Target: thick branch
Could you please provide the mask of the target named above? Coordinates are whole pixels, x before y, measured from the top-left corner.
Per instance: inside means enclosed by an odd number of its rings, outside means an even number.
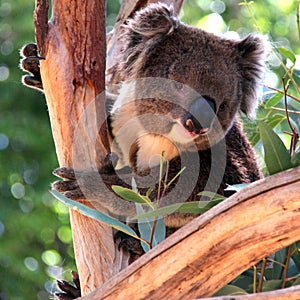
[[[299,167],[256,182],[228,199],[205,214],[197,218],[178,231],[111,280],[85,298],[86,300],[105,299],[190,299],[210,296],[241,273],[264,257],[300,239],[300,191],[299,187],[300,179],[300,167]]]

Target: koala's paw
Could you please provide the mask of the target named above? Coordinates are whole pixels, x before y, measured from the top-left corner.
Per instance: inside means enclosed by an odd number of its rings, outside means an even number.
[[[119,231],[118,230],[114,236],[115,243],[117,239],[118,239],[122,240],[119,242],[118,249],[120,250],[122,249],[130,253],[130,257],[129,264],[130,264],[136,260],[145,253],[141,245],[140,241],[135,238],[128,235],[123,232]]]
[[[71,168],[61,167],[63,168],[58,168],[53,171],[54,175],[64,180],[62,181],[56,181],[52,184],[52,188],[57,191],[63,193],[65,196],[74,200],[83,199],[85,198],[83,193],[78,182],[81,178],[81,181],[86,188],[93,189],[91,188],[97,189],[97,185],[92,183],[97,182],[97,175],[92,171],[86,170],[76,171]],[[103,182],[107,183],[110,185],[114,184],[118,184],[118,178],[115,173],[114,168],[117,163],[118,159],[117,155],[113,153],[108,153],[104,160],[102,167],[96,172],[103,177]],[[96,190],[92,194],[96,195],[98,191]]]
[[[57,280],[56,283],[58,287],[62,292],[56,292],[54,295],[56,299],[61,300],[68,300],[75,299],[81,297],[80,283],[78,273],[74,271],[72,271],[72,280],[74,284],[75,285],[72,285],[66,281],[64,280]]]
[[[37,45],[33,43],[31,43],[24,46],[21,51],[21,55],[24,57],[21,60],[21,68],[25,71],[30,73],[30,75],[26,75],[22,77],[22,82],[27,86],[41,90],[43,90],[43,86],[40,73],[40,60],[45,58],[39,56],[38,53]]]
[[[84,196],[80,188],[75,176],[75,171],[71,168],[61,167],[63,168],[58,168],[53,171],[53,174],[58,177],[65,180],[61,181],[55,181],[52,185],[52,189],[62,193],[68,198],[75,200],[84,198]]]

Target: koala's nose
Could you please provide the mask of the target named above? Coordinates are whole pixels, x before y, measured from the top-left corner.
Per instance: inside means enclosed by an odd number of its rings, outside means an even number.
[[[185,117],[183,121],[185,128],[190,132],[199,134],[200,133],[205,133],[209,128],[210,127],[215,116],[216,108],[215,104],[213,100],[207,97],[200,97],[193,102],[190,108],[188,113]]]

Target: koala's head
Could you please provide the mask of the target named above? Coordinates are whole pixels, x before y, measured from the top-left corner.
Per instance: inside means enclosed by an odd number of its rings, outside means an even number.
[[[188,150],[191,145],[196,145],[197,150],[204,150],[219,141],[230,128],[238,112],[241,111],[247,115],[252,114],[257,105],[257,96],[264,69],[264,40],[260,36],[250,35],[241,41],[229,40],[186,25],[179,21],[173,13],[173,8],[160,4],[153,4],[138,12],[124,27],[123,39],[124,43],[124,48],[120,58],[119,71],[123,80],[131,83],[121,90],[121,94],[113,109],[113,113],[120,114],[125,113],[132,117],[152,114],[154,118],[141,118],[143,130],[156,134],[161,135],[178,144],[184,149]],[[117,127],[122,126],[121,120]]]

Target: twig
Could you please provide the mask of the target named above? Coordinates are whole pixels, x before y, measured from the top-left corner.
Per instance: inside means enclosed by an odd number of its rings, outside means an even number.
[[[281,288],[285,288],[286,283],[288,280],[288,276],[287,278],[289,266],[291,257],[292,249],[292,245],[291,245],[287,247],[287,251],[286,255],[285,264],[283,275],[283,279]]]
[[[267,258],[265,258],[262,260],[261,275],[259,279],[258,290],[257,288],[258,292],[262,292],[264,277],[265,272],[267,263]]]
[[[263,85],[267,88],[273,90],[284,95],[284,91],[281,90],[276,88],[265,85]],[[296,97],[290,94],[286,93],[287,96],[296,101],[300,103],[300,99],[299,99]]]
[[[289,79],[287,84],[285,84],[285,75],[282,79],[282,83],[284,91],[284,96],[285,110],[287,118],[288,124],[292,132],[292,136],[290,148],[290,155],[292,155],[292,154],[296,149],[297,142],[299,138],[299,135],[291,124],[289,114],[287,100],[287,93],[289,86],[290,79]]]

